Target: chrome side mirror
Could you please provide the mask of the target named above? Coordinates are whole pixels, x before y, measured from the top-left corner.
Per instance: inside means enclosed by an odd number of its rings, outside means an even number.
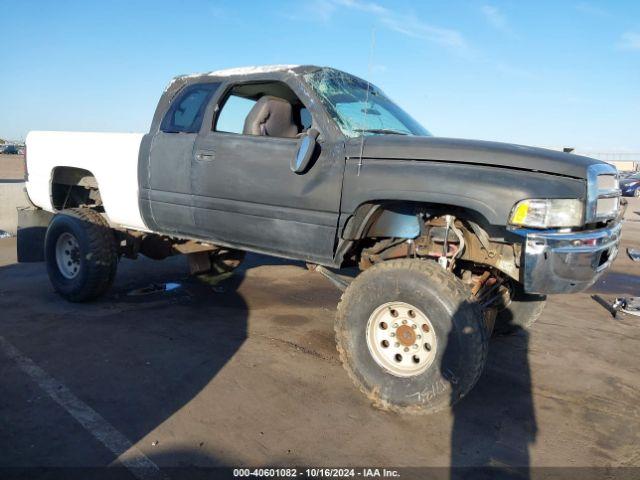
[[[297,174],[303,174],[308,168],[317,144],[317,139],[320,133],[315,129],[312,128],[307,131],[305,135],[301,137],[295,157],[291,159],[290,167],[293,172]]]

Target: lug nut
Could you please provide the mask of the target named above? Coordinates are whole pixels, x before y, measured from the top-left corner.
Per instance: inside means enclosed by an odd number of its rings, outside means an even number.
[[[412,329],[416,329],[418,327],[414,324],[412,324]]]
[[[402,324],[405,325],[407,324],[407,320],[402,320]]]
[[[394,346],[397,348],[401,345],[397,342],[395,342]]]
[[[391,332],[390,335],[391,337],[395,337],[396,333],[395,335],[395,332]]]
[[[398,326],[398,323],[394,323],[393,326],[393,328],[398,328],[399,324]]]
[[[409,352],[409,348],[407,347],[405,347],[404,350],[405,352]]]

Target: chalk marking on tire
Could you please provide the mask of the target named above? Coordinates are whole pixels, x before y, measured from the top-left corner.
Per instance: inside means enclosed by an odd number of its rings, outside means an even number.
[[[5,355],[16,363],[20,369],[30,377],[44,392],[71,415],[79,424],[118,458],[119,462],[127,468],[136,477],[142,480],[165,478],[158,466],[131,443],[127,438],[108,422],[97,412],[78,398],[63,384],[47,373],[32,360],[23,354],[2,336],[0,336],[0,349]],[[126,452],[134,455],[124,455]]]

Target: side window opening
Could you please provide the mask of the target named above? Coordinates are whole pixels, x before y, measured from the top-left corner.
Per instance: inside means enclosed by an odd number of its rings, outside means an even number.
[[[205,84],[196,84],[187,86],[171,105],[164,118],[161,124],[161,131],[168,133],[197,133],[200,128],[205,109],[213,94],[219,86],[219,83],[209,83]]]
[[[216,130],[223,132],[241,134],[243,133],[245,119],[256,103],[256,100],[245,98],[235,94],[231,93],[225,102],[224,106],[218,116]]]
[[[214,120],[213,131],[246,135],[267,136],[283,138],[294,138],[311,126],[312,122],[311,114],[291,89],[284,82],[265,82],[261,83],[249,83],[236,85],[231,88]]]

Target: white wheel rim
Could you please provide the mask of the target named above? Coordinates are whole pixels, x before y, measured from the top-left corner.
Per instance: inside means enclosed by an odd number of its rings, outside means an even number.
[[[73,279],[80,273],[80,250],[78,242],[75,236],[70,233],[66,232],[58,237],[55,250],[56,260],[57,265],[60,272],[66,279]]]
[[[426,315],[419,309],[407,303],[401,302],[388,302],[376,308],[369,318],[367,326],[366,337],[367,344],[370,353],[377,364],[390,373],[399,377],[410,377],[419,375],[428,369],[433,362],[437,351],[437,338],[432,324]]]

